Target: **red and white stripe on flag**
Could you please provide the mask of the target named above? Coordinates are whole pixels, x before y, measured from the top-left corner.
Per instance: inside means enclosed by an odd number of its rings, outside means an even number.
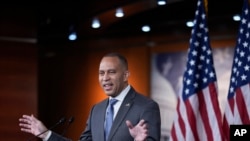
[[[222,116],[218,100],[217,85],[217,80],[213,64],[212,50],[210,46],[209,40],[208,31],[206,20],[206,14],[203,0],[198,0],[197,7],[195,14],[194,26],[192,30],[190,41],[190,46],[188,51],[188,55],[186,69],[184,73],[183,80],[183,87],[182,94],[178,96],[177,111],[176,117],[174,120],[173,125],[171,130],[170,141],[223,141],[224,139],[222,128]]]
[[[171,141],[222,141],[223,139],[221,127],[222,127],[220,112],[220,110],[218,107],[218,101],[214,99],[217,97],[217,92],[216,87],[214,83],[210,83],[208,87],[193,95],[188,99],[184,102],[181,97],[178,98],[177,113],[171,132]]]
[[[223,123],[223,129],[225,133],[226,139],[227,140],[229,140],[230,134],[229,136],[230,130],[230,125],[250,124],[250,90],[249,86],[250,80],[250,40],[249,36],[250,30],[250,11],[249,4],[248,0],[244,0],[242,11],[241,19],[236,47],[235,48],[233,63],[231,74],[230,83],[227,99],[227,102],[225,108]]]

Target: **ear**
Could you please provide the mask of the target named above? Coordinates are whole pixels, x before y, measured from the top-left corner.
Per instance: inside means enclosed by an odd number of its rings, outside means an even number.
[[[130,77],[130,72],[129,71],[125,71],[124,75],[124,79],[127,80],[128,80],[129,75]]]

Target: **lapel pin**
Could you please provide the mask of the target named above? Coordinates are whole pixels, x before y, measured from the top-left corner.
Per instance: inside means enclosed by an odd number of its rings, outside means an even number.
[[[128,103],[124,106],[130,106],[130,103]]]

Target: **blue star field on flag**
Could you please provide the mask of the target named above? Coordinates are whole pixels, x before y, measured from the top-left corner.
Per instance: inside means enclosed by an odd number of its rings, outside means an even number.
[[[243,9],[239,31],[238,36],[237,43],[234,55],[233,65],[231,75],[230,86],[229,90],[228,97],[229,98],[233,97],[235,93],[235,89],[250,82],[250,37],[250,30],[249,13],[249,11],[250,13],[248,4],[244,4]]]
[[[195,14],[194,26],[192,30],[192,33],[190,41],[190,48],[188,52],[188,58],[187,67],[184,74],[184,80],[183,78],[184,83],[183,96],[184,100],[190,96],[197,93],[200,90],[207,86],[211,82],[212,82],[216,81],[216,77],[215,72],[213,65],[212,50],[211,50],[209,38],[208,33],[208,29],[206,21],[206,14],[203,6],[202,6],[200,2],[198,5],[198,9]]]

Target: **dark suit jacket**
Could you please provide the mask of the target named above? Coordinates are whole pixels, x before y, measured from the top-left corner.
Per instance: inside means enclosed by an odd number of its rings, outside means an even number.
[[[148,131],[149,129],[147,141],[160,141],[161,127],[160,111],[158,104],[154,101],[138,93],[131,87],[131,88],[120,107],[120,108],[114,120],[113,125],[111,129],[108,141],[135,141],[130,134],[127,126],[125,122],[126,120],[130,120],[134,126],[142,119],[146,120],[148,124]],[[93,106],[87,121],[86,127],[80,137],[80,141],[105,141],[104,136],[104,124],[106,108],[108,104],[108,99],[106,99],[101,102]],[[61,138],[58,134],[53,133],[49,140],[50,141],[65,141],[65,138]]]

